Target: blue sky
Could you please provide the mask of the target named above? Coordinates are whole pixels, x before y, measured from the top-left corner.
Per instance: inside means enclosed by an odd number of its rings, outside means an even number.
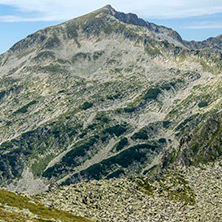
[[[55,25],[67,20],[87,13],[104,6],[107,4],[111,4],[115,9],[119,11],[136,13],[140,17],[150,22],[153,22],[159,25],[163,25],[174,29],[186,40],[202,40],[222,34],[222,0],[151,0],[147,1],[141,0],[108,0],[99,0],[95,1],[83,0],[29,0],[0,0],[0,54],[6,51],[15,43],[30,34],[40,29],[48,26]]]

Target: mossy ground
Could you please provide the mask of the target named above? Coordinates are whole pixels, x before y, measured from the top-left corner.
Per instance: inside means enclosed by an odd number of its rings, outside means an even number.
[[[184,202],[184,204],[193,205],[195,204],[195,194],[193,190],[190,187],[188,183],[185,179],[183,175],[175,171],[168,171],[165,176],[161,181],[160,179],[160,186],[162,189],[164,197],[165,196],[171,200],[176,201]]]
[[[23,196],[4,190],[0,190],[0,218],[5,221],[12,222],[14,221],[23,222],[29,219],[30,219],[20,213],[6,211],[4,208],[5,203],[6,204],[11,207],[16,207],[20,209],[20,210],[25,209],[27,209],[34,214],[39,216],[39,218],[37,219],[32,219],[32,221],[51,221],[51,219],[61,220],[63,222],[90,222],[90,220],[80,217],[75,216],[71,214],[54,208],[46,207],[38,202],[37,200],[33,200],[27,197]]]
[[[160,175],[159,172],[152,172],[153,175],[159,175],[155,180],[143,177],[139,178],[136,179],[136,182],[139,187],[142,188],[143,192],[144,192],[149,195],[158,195],[167,199],[170,200],[183,203],[186,205],[195,205],[195,194],[186,180],[183,174],[180,173],[176,170],[172,170],[168,169],[160,172],[162,173]]]

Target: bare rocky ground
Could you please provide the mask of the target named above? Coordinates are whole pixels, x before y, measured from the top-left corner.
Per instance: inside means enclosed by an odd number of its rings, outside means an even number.
[[[142,187],[140,183],[141,179],[115,179],[85,182],[81,182],[77,184],[59,188],[55,188],[38,196],[42,202],[46,205],[67,211],[82,216],[95,219],[101,221],[125,221],[129,222],[138,221],[207,221],[222,221],[222,183],[221,179],[222,171],[222,162],[218,162],[213,164],[203,165],[199,167],[182,168],[170,171],[163,180],[150,182],[150,189],[146,189],[146,185]],[[174,192],[182,193],[189,186],[189,192],[185,192],[185,196],[173,196]],[[185,184],[181,184],[177,177],[173,175],[179,175],[184,178]],[[187,201],[193,197],[195,201]]]

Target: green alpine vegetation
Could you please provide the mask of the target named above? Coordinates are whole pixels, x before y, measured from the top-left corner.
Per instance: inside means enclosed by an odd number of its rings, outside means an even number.
[[[92,221],[81,217],[78,217],[66,212],[42,205],[37,199],[31,199],[22,195],[17,194],[4,190],[0,190],[0,216],[1,220],[11,222],[18,221],[16,222],[21,222],[29,220],[37,222],[42,221],[40,222],[46,221],[59,220],[63,222],[88,222]]]

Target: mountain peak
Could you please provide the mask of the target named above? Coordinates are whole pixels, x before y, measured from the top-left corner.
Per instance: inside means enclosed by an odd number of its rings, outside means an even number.
[[[95,12],[105,12],[107,14],[111,14],[112,15],[116,13],[116,10],[109,4],[105,5],[105,6],[94,11]]]
[[[114,8],[109,4],[106,5],[102,8],[110,9],[108,10],[113,10]]]
[[[28,36],[28,37],[20,41],[11,47],[10,50],[12,52],[20,52],[21,50],[29,48],[36,44],[44,45],[44,47],[50,48],[61,45],[62,40],[58,38],[57,31],[61,30],[65,27],[65,31],[69,38],[77,38],[78,34],[78,27],[82,27],[85,34],[88,38],[92,33],[97,35],[105,28],[109,34],[113,31],[112,23],[114,24],[117,20],[123,23],[138,26],[143,27],[147,29],[154,35],[156,39],[160,39],[167,40],[168,42],[178,46],[183,46],[183,42],[179,34],[173,30],[165,27],[156,25],[148,22],[139,17],[135,14],[131,13],[126,13],[117,11],[109,4],[103,7],[85,15],[70,20],[60,25],[55,26],[46,28]],[[111,16],[113,19],[109,20]]]
[[[120,21],[124,23],[147,28],[150,31],[155,35],[158,37],[156,38],[164,39],[171,43],[175,44],[176,45],[184,47],[183,46],[183,41],[180,35],[175,31],[169,28],[163,26],[159,26],[157,25],[144,20],[144,19],[138,17],[136,14],[132,13],[127,13],[116,11],[111,5],[107,5],[102,8],[103,10],[106,9],[108,14],[114,17]]]
[[[66,189],[60,196],[69,193],[68,202],[80,204],[79,213],[82,208],[82,204],[87,203],[86,211],[95,208],[94,199],[99,202],[98,209],[90,215],[82,212],[90,218],[97,214],[101,222],[108,219],[102,207],[106,201],[101,202],[99,196],[92,196],[84,190],[97,185],[95,180],[104,179],[108,185],[118,177],[126,177],[128,187],[135,182],[135,189],[145,197],[143,191],[153,196],[154,202],[164,188],[170,193],[163,192],[157,205],[159,210],[161,201],[166,199],[167,203],[175,201],[178,207],[194,204],[202,206],[203,199],[194,203],[198,197],[191,189],[193,185],[193,179],[198,169],[191,176],[185,167],[191,166],[191,171],[200,164],[216,161],[215,168],[211,172],[218,170],[222,154],[222,114],[218,114],[222,108],[221,91],[222,54],[209,51],[222,49],[221,37],[210,39],[205,42],[187,45],[176,32],[171,29],[144,21],[135,14],[118,12],[108,5],[93,12],[52,27],[48,27],[30,35],[16,44],[7,52],[0,57],[0,185],[14,191],[34,194],[48,188],[53,192],[57,186],[80,182],[85,185],[81,191],[75,186],[71,193]],[[213,181],[219,181],[217,177],[222,174],[222,166],[215,174]],[[132,211],[134,221],[142,219],[136,212]],[[121,182],[114,186],[124,185],[124,194],[130,190]],[[111,215],[109,220],[122,221],[126,217],[116,219]],[[189,188],[185,178],[190,178],[192,183]],[[211,174],[206,189],[212,184]],[[49,200],[46,205],[54,205],[54,200]],[[147,209],[144,208],[145,221],[147,221]],[[92,185],[87,185],[86,180],[93,180]],[[82,197],[76,196],[72,198],[75,193],[80,193]],[[159,216],[155,214],[152,222]],[[184,207],[185,216],[189,215]],[[125,204],[132,197],[127,197]],[[208,212],[208,205],[203,212]],[[126,216],[129,218],[130,207]],[[164,214],[162,218],[170,218]],[[202,217],[199,221],[206,221]],[[160,181],[159,186],[155,179]],[[144,198],[141,203],[144,207]],[[151,207],[149,202],[146,208]],[[177,171],[177,167],[183,170]],[[172,183],[175,189],[171,189]],[[171,207],[168,212],[172,213]]]

